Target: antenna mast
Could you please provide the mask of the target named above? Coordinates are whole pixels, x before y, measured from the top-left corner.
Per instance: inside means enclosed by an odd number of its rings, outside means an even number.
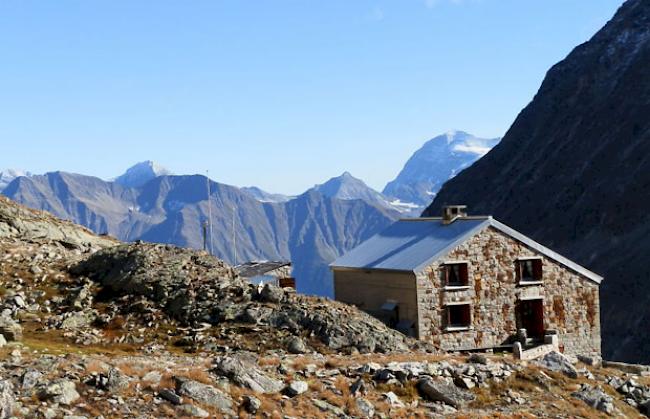
[[[212,221],[211,198],[211,191],[209,175],[209,171],[206,170],[207,193],[208,203],[208,228],[209,232],[208,249],[210,255],[213,255],[213,251],[212,230]]]
[[[233,206],[232,230],[233,238],[233,245],[234,261],[234,265],[237,265],[237,257],[236,236],[236,209],[234,205]]]

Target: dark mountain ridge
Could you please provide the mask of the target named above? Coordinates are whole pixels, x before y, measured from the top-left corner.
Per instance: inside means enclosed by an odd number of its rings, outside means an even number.
[[[650,363],[650,342],[645,328],[650,320],[650,221],[650,62],[650,0],[629,0],[619,10],[614,18],[589,41],[579,46],[564,60],[551,68],[533,100],[520,114],[501,142],[483,158],[445,184],[424,215],[437,215],[445,203],[467,203],[472,213],[489,213],[531,237],[605,276],[601,291],[604,355],[609,358]]]

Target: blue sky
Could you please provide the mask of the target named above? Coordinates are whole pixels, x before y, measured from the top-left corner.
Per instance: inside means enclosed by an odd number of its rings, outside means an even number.
[[[479,136],[502,136],[537,90],[548,68],[590,37],[612,17],[622,0],[341,0],[81,1],[0,1],[0,166],[26,169],[38,173],[60,169],[107,178],[115,176],[137,161],[152,159],[178,173],[209,173],[214,180],[241,186],[256,185],[273,192],[296,193],[347,170],[379,190],[396,175],[410,155],[428,139],[451,129],[461,129]]]

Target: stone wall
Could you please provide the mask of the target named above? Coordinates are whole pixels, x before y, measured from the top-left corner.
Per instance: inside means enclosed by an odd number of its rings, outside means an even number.
[[[533,250],[495,229],[489,228],[462,244],[417,276],[418,290],[418,324],[419,336],[446,350],[496,347],[505,343],[516,333],[517,325],[515,307],[520,299],[543,298],[544,312],[544,325],[546,330],[558,330],[560,349],[569,354],[600,355],[600,313],[598,284],[543,256],[543,285],[519,285],[516,273],[516,260],[521,257],[541,256]],[[464,290],[444,290],[442,263],[454,260],[469,261],[469,288]],[[469,301],[471,305],[471,326],[469,330],[459,331],[445,331],[446,304],[454,302]]]

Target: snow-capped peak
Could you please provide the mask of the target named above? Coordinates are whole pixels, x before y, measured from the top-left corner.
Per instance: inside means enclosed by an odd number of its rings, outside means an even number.
[[[124,186],[131,187],[141,187],[149,181],[160,176],[171,175],[172,172],[153,161],[143,161],[131,167],[122,175],[116,178],[115,182]]]
[[[472,164],[486,153],[499,142],[500,138],[490,139],[479,138],[460,130],[451,130],[428,141],[411,157],[395,180],[391,181],[383,190],[383,194],[389,197],[399,199],[403,202],[411,202],[423,206],[427,205],[447,180]]]

